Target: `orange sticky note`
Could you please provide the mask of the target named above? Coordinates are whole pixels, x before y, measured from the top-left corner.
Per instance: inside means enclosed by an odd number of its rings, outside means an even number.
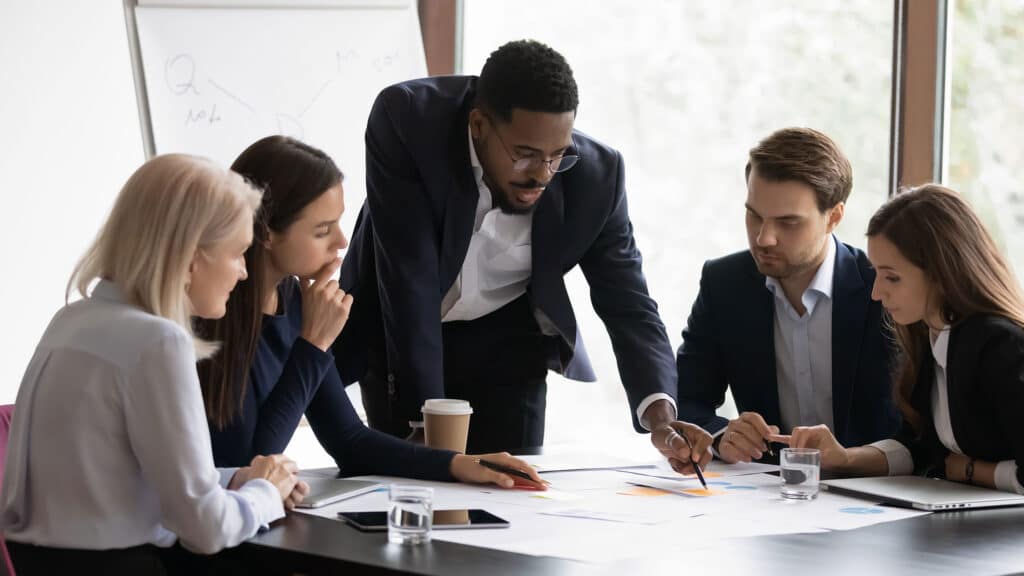
[[[727,493],[723,490],[710,489],[698,488],[690,489],[682,490],[684,493],[696,496],[709,496],[722,495]]]
[[[721,473],[707,471],[703,471],[703,475],[705,479],[712,478],[718,478],[722,476]],[[694,479],[698,477],[694,474],[684,475],[685,478],[690,479]]]

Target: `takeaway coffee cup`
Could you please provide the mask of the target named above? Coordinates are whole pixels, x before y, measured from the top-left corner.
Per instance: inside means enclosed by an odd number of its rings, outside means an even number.
[[[466,447],[470,417],[473,411],[468,401],[453,399],[427,399],[421,410],[424,416],[425,436],[426,445],[433,448],[445,449],[465,453]]]

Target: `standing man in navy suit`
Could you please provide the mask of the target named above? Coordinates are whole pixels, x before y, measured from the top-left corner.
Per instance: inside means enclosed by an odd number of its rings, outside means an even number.
[[[899,417],[891,396],[891,337],[883,325],[883,308],[870,298],[875,272],[862,251],[840,242],[832,233],[844,215],[845,203],[852,189],[852,171],[849,161],[829,137],[812,129],[792,128],[775,131],[751,150],[747,166],[746,225],[750,249],[705,263],[698,294],[677,355],[680,416],[713,432],[715,453],[728,462],[757,460],[766,454],[770,434],[787,433],[794,427],[825,423],[844,446],[861,445],[888,437],[898,429]],[[730,387],[741,416],[730,421],[715,414]]]
[[[372,108],[366,133],[367,195],[342,271],[342,282],[355,296],[349,323],[334,348],[345,381],[360,380],[370,426],[403,436],[421,423],[420,407],[426,399],[446,397],[468,399],[473,406],[468,451],[504,450],[543,445],[547,369],[581,380],[594,380],[562,276],[579,264],[591,288],[591,300],[610,335],[636,430],[652,432],[652,442],[679,470],[690,469],[690,451],[680,434],[686,434],[700,463],[710,460],[710,435],[698,427],[676,421],[676,377],[672,350],[654,301],[649,297],[626,205],[623,161],[619,152],[573,129],[577,106],[577,88],[570,68],[561,55],[539,42],[517,40],[492,52],[479,77],[438,77],[405,82],[383,90]]]

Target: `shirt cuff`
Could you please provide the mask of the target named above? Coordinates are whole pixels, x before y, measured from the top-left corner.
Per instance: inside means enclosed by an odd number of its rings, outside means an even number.
[[[285,512],[282,500],[277,488],[266,479],[258,478],[250,480],[237,490],[238,494],[244,497],[251,505],[256,517],[257,524],[263,529],[267,528],[270,523],[285,516]]]
[[[1022,486],[1017,477],[1018,466],[1014,460],[1007,460],[997,463],[994,475],[994,479],[995,487],[999,490],[1020,494],[1024,494],[1024,486]]]
[[[219,483],[222,488],[227,489],[229,485],[232,478],[239,468],[219,468],[217,469],[220,474],[220,478]]]
[[[651,404],[659,400],[667,400],[671,403],[674,412],[678,413],[675,400],[669,395],[665,393],[656,393],[648,396],[640,403],[636,411],[637,419],[646,430],[650,431],[643,423],[643,415]]]
[[[914,469],[914,465],[912,456],[909,450],[901,443],[892,439],[885,439],[867,445],[882,451],[887,461],[889,476],[906,475],[912,474]]]
[[[728,428],[726,426],[721,428],[716,432],[712,434],[712,439],[711,450],[715,458],[722,459],[717,449],[718,442],[717,441],[724,433]]]

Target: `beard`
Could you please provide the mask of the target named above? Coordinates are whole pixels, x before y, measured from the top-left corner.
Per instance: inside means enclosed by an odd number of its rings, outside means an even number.
[[[485,176],[485,183],[491,191],[492,205],[498,208],[504,213],[518,215],[530,214],[535,210],[540,198],[527,205],[522,204],[515,201],[515,197],[517,189],[533,189],[545,187],[546,185],[535,180],[519,183],[510,183],[507,188],[499,188],[492,183],[487,181]]]
[[[817,256],[814,254],[807,255],[797,262],[791,262],[782,254],[767,253],[775,258],[763,262],[757,255],[764,253],[755,249],[752,251],[758,271],[763,275],[781,280],[807,271],[812,269],[816,266]]]
[[[503,213],[517,215],[531,214],[535,209],[539,200],[528,205],[522,205],[514,204],[512,200],[512,195],[502,192],[497,194],[492,194],[492,199],[494,203]]]

